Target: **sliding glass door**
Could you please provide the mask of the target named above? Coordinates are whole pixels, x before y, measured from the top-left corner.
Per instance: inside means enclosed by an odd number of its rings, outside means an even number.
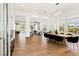
[[[9,46],[8,48],[9,44],[8,40],[9,42],[8,37],[8,7],[6,3],[0,3],[0,56],[8,56],[9,54]]]
[[[3,20],[2,17],[3,19],[2,14],[3,14],[2,9],[2,4],[0,2],[0,56],[4,55],[3,54]]]
[[[7,55],[7,40],[6,27],[6,22],[7,24],[6,19],[6,4],[4,3],[0,3],[0,56],[1,56],[5,55],[3,56]]]

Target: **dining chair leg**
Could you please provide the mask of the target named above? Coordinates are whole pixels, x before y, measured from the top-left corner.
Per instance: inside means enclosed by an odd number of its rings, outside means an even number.
[[[67,45],[67,44],[66,40],[63,40],[63,43],[66,47]]]
[[[74,42],[73,44],[73,52],[74,50]]]
[[[69,49],[70,48],[72,44],[69,42],[68,41],[69,45]]]
[[[68,48],[68,43],[65,39],[65,44]]]
[[[68,49],[71,49],[72,45],[73,44],[69,42],[67,43]]]
[[[76,44],[78,48],[78,43],[76,43]]]
[[[78,44],[79,43],[76,43],[77,49],[79,49]]]

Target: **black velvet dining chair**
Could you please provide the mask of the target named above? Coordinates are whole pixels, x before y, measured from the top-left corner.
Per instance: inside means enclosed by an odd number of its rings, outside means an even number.
[[[49,38],[50,40],[53,39],[53,35],[49,35]]]
[[[44,37],[48,38],[50,40],[54,40],[54,35],[49,34],[45,33],[44,32]]]
[[[45,33],[44,32],[44,36],[48,41],[49,39],[49,34]]]
[[[46,33],[44,33],[44,37],[48,38],[48,34]]]
[[[75,42],[78,49],[78,43],[77,45],[78,40],[78,36],[74,36],[76,37],[68,37],[67,40],[68,42],[73,43],[73,50],[74,48],[74,47]]]
[[[58,36],[55,35],[54,38],[54,40],[57,44],[62,43],[62,45],[64,41],[64,37]]]

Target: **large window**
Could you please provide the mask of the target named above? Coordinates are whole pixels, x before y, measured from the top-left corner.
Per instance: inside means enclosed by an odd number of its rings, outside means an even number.
[[[68,32],[76,34],[79,34],[79,24],[69,24],[68,27]]]
[[[79,34],[79,18],[78,20],[74,19],[75,20],[69,20],[68,23],[68,32],[71,33],[75,34]]]

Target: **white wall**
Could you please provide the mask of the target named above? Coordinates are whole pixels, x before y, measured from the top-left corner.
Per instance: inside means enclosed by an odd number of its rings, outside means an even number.
[[[30,18],[28,17],[26,17],[26,23],[25,27],[26,37],[30,37]]]

